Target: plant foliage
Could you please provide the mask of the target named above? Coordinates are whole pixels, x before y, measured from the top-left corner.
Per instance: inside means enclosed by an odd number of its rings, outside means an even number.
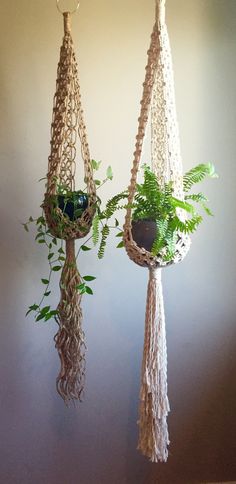
[[[213,214],[207,205],[208,200],[203,193],[189,193],[192,187],[209,176],[213,178],[217,177],[214,167],[211,163],[206,164],[200,164],[188,171],[183,177],[184,199],[181,200],[175,197],[173,183],[171,182],[160,185],[155,175],[147,165],[143,166],[144,175],[143,182],[136,185],[136,191],[132,207],[132,220],[154,220],[156,224],[156,236],[151,250],[154,255],[159,255],[167,262],[174,258],[176,245],[179,232],[188,234],[194,232],[203,219],[196,209],[196,206],[200,206],[208,216]],[[23,224],[25,230],[29,233],[29,226],[34,225],[36,229],[35,241],[46,249],[49,268],[48,274],[41,278],[42,290],[42,295],[38,303],[30,305],[26,314],[34,313],[35,321],[47,321],[53,318],[57,319],[57,310],[52,308],[50,304],[44,304],[51,294],[52,274],[61,272],[65,259],[65,249],[64,242],[52,236],[47,226],[44,214],[37,218],[30,217],[28,221]],[[98,247],[97,252],[99,260],[104,257],[107,240],[112,231],[116,230],[116,237],[123,238],[123,232],[116,214],[123,209],[128,207],[128,191],[126,190],[115,195],[108,201],[102,210],[101,205],[101,199],[97,196],[95,207],[95,214],[92,225],[92,232],[80,246],[77,253],[77,257],[83,252],[91,251],[93,245]],[[63,196],[65,210],[68,203],[74,204],[74,214],[76,218],[81,216],[81,209],[78,205],[77,198],[78,193],[87,195],[85,189],[78,192],[71,192],[66,186],[59,183],[55,180],[57,184],[57,196]],[[77,289],[80,294],[94,294],[88,283],[92,282],[97,278],[91,275],[81,276],[81,282]],[[95,183],[99,189],[108,181],[113,179],[113,173],[110,165],[106,171],[105,179],[96,179]],[[94,171],[100,169],[100,163],[92,159],[92,166]],[[125,245],[122,240],[117,244],[117,248],[121,248]],[[54,206],[58,208],[57,200]]]
[[[144,173],[144,180],[142,184],[137,184],[133,208],[133,220],[154,220],[157,226],[156,235],[151,251],[153,255],[161,255],[166,262],[173,260],[175,250],[174,250],[178,235],[178,233],[183,233],[188,234],[194,232],[203,219],[196,209],[196,204],[200,205],[208,215],[212,215],[212,213],[206,204],[208,200],[202,193],[194,194],[188,194],[189,190],[193,187],[194,184],[198,183],[208,176],[213,178],[217,177],[213,164],[200,164],[190,170],[183,176],[184,196],[183,201],[174,196],[174,191],[173,182],[165,183],[163,187],[159,184],[156,176],[147,165],[143,165]]]

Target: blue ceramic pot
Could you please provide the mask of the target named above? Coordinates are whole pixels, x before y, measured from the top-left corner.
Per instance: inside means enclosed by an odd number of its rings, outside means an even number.
[[[59,208],[61,209],[63,213],[67,215],[71,221],[74,221],[81,217],[81,216],[84,211],[88,206],[88,195],[80,191],[76,191],[78,192],[73,192],[69,195],[57,195],[57,199]]]

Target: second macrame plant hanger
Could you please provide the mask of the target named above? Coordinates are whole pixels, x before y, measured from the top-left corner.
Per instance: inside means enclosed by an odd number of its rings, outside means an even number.
[[[80,275],[76,265],[75,248],[75,240],[85,236],[90,230],[95,209],[96,193],[82,108],[77,66],[71,34],[71,13],[62,11],[64,18],[64,33],[57,73],[56,92],[54,97],[53,116],[51,128],[51,152],[49,158],[47,181],[47,188],[43,206],[48,226],[52,235],[57,238],[64,239],[66,244],[66,258],[60,279],[61,298],[57,309],[58,313],[57,320],[59,328],[55,338],[56,347],[60,358],[61,368],[57,380],[57,390],[66,403],[80,399],[84,388],[85,364],[85,343],[82,325],[81,294],[79,294],[78,287],[81,283]],[[57,195],[58,184],[71,191],[75,191],[75,167],[78,137],[81,145],[81,156],[84,167],[84,178],[87,186],[88,204],[81,217],[74,221],[69,219],[59,207],[55,208],[54,202]]]
[[[156,0],[156,16],[148,56],[138,128],[130,183],[127,209],[124,228],[124,242],[129,258],[139,265],[149,269],[149,278],[147,294],[144,346],[141,379],[139,421],[139,450],[153,462],[167,461],[169,439],[167,423],[169,404],[167,393],[167,358],[165,320],[161,276],[162,268],[170,264],[179,262],[183,259],[190,247],[190,240],[188,236],[180,234],[176,243],[175,254],[172,261],[167,263],[158,256],[154,256],[144,248],[140,248],[132,238],[132,204],[135,193],[138,173],[141,159],[143,143],[149,117],[151,114],[151,167],[162,187],[165,182],[173,181],[175,197],[183,199],[183,190],[182,167],[175,105],[173,71],[167,28],[165,22],[165,0]],[[179,216],[184,217],[180,210]]]

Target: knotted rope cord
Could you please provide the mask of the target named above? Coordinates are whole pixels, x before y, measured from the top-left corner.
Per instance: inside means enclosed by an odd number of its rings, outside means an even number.
[[[82,282],[76,265],[75,248],[75,239],[83,237],[89,232],[95,210],[96,192],[85,125],[83,115],[77,66],[71,34],[71,16],[69,12],[64,12],[64,33],[57,73],[56,91],[53,106],[53,116],[51,128],[51,152],[49,158],[47,180],[47,189],[43,206],[48,226],[52,235],[66,240],[66,258],[60,280],[61,298],[58,307],[57,321],[59,328],[55,338],[55,344],[60,358],[61,368],[57,380],[57,390],[67,405],[70,400],[81,400],[84,386],[85,368],[85,341],[82,323],[81,296],[78,291],[78,287]],[[57,197],[58,183],[70,190],[75,191],[75,169],[77,134],[80,140],[82,161],[84,165],[84,173],[88,196],[88,208],[84,210],[82,216],[75,221],[71,221],[55,203]]]
[[[51,152],[49,158],[47,180],[47,190],[45,196],[45,200],[43,205],[47,222],[52,234],[56,237],[67,239],[73,239],[84,237],[89,231],[92,223],[92,219],[95,212],[96,192],[96,186],[94,181],[86,130],[83,115],[77,65],[71,33],[71,14],[66,11],[63,15],[64,19],[64,34],[63,41],[60,52],[60,59],[58,65],[56,87],[56,91],[53,104],[53,115],[51,127]],[[77,134],[79,135],[81,147],[81,155],[84,167],[84,176],[89,198],[88,208],[84,211],[82,215],[78,220],[73,222],[63,215],[62,211],[53,205],[53,198],[56,194],[58,184],[62,185],[74,191],[75,187],[75,169]]]
[[[143,84],[143,93],[141,103],[141,109],[140,116],[138,119],[138,133],[136,137],[136,141],[134,155],[133,166],[131,170],[131,180],[128,189],[128,207],[126,213],[124,228],[124,239],[126,243],[128,241],[133,242],[131,227],[132,211],[131,207],[134,197],[136,189],[137,178],[145,133],[147,125],[152,95],[152,91],[155,78],[155,73],[157,66],[159,51],[160,50],[158,34],[158,24],[156,20],[151,37],[151,44],[148,53],[148,62],[146,68],[145,80]]]
[[[178,126],[177,122],[175,102],[174,81],[171,53],[167,28],[165,21],[165,3],[164,1],[156,7],[157,16],[159,13],[160,49],[160,53],[153,87],[151,107],[151,150],[152,170],[156,175],[161,186],[172,179],[174,187],[174,193],[176,197],[183,199],[183,190],[182,167],[181,155]]]
[[[147,292],[147,301],[146,308],[145,329],[140,396],[139,423],[139,438],[138,449],[153,462],[162,461],[167,461],[168,453],[167,447],[169,443],[169,439],[167,423],[167,416],[170,409],[167,394],[167,356],[164,307],[161,277],[161,269],[151,269],[149,272],[149,280]]]
[[[132,204],[135,195],[137,178],[146,128],[151,106],[151,149],[152,169],[161,185],[171,180],[173,181],[175,195],[183,199],[183,190],[182,169],[174,97],[174,90],[171,57],[167,29],[165,23],[165,0],[156,0],[156,13],[147,62],[140,116],[138,120],[138,132],[136,140],[133,164],[130,184],[128,188],[128,207],[126,213],[124,228],[124,242],[126,250],[131,260],[141,266],[149,268],[149,280],[147,294],[144,347],[143,354],[140,396],[139,440],[138,447],[140,451],[154,462],[167,461],[169,440],[167,422],[169,407],[167,392],[167,361],[165,320],[161,276],[161,268],[171,264],[179,262],[183,259],[190,247],[190,238],[182,233],[178,235],[173,260],[167,263],[159,256],[154,256],[149,252],[135,243],[132,234]],[[184,217],[183,212],[178,215]]]
[[[90,157],[89,147],[87,139],[86,129],[83,117],[83,113],[78,75],[78,71],[71,32],[71,15],[67,12],[63,13],[64,21],[64,35],[60,53],[60,58],[58,66],[56,86],[56,92],[54,97],[53,112],[53,116],[51,128],[51,152],[49,157],[48,172],[47,177],[48,181],[47,194],[55,194],[57,190],[57,179],[64,184],[70,189],[74,188],[76,150],[77,132],[78,132],[81,144],[81,153],[84,166],[88,193],[94,198],[96,191]]]
[[[67,405],[70,400],[81,400],[84,388],[85,372],[85,339],[84,332],[82,328],[82,316],[81,301],[82,297],[76,288],[82,282],[76,266],[75,249],[75,245],[74,240],[66,240],[66,252],[67,256],[63,269],[60,282],[61,292],[61,299],[57,309],[59,313],[58,320],[59,329],[55,337],[55,345],[59,355],[61,364],[60,372],[57,378],[57,388],[58,392],[64,400]]]

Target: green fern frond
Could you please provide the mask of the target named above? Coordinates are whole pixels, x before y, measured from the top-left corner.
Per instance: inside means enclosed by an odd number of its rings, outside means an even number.
[[[207,163],[209,164],[200,164],[188,171],[183,177],[183,187],[185,192],[187,192],[191,189],[194,184],[198,183],[204,179],[208,176],[212,178],[215,178],[219,176],[216,174],[214,165],[211,163]]]
[[[205,212],[210,216],[213,216],[213,214],[209,207],[207,206],[205,202],[208,202],[208,198],[202,193],[197,193],[199,194],[193,194],[187,195],[185,196],[185,200],[191,199],[192,200],[195,202],[199,203],[202,207]]]
[[[127,190],[116,195],[109,200],[108,201],[106,205],[106,209],[102,212],[101,211],[102,216],[104,219],[108,219],[112,217],[116,211],[117,210],[124,208],[124,206],[119,205],[120,201],[126,199],[128,195]]]
[[[172,221],[172,225],[174,228],[176,230],[187,234],[192,233],[196,230],[197,226],[203,221],[202,216],[201,216],[197,214],[196,215],[189,219],[183,222],[184,221],[180,220],[176,215]]]
[[[177,234],[177,232],[176,231],[172,232],[173,231],[168,231],[166,237],[166,253],[163,257],[163,260],[167,262],[168,262],[174,259],[175,254],[176,250]]]
[[[168,220],[158,220],[156,221],[157,229],[157,234],[152,246],[151,252],[154,256],[158,255],[161,250],[166,244],[166,236],[168,228]]]
[[[202,203],[201,204],[202,208],[203,208],[207,215],[212,216],[214,216],[213,212],[211,210],[206,204]]]
[[[208,202],[208,198],[202,193],[201,192],[196,194],[189,194],[184,196],[185,200],[192,200],[198,203],[203,202]]]
[[[92,239],[95,246],[98,242],[99,238],[99,223],[100,221],[99,216],[100,215],[96,214],[93,219],[92,226]]]
[[[151,202],[152,201],[156,203],[157,203],[159,199],[161,194],[161,190],[157,180],[156,176],[147,165],[143,165],[144,173],[144,179],[143,184],[139,185],[140,184],[137,184],[136,189],[137,193],[144,196],[145,197]]]
[[[172,204],[174,208],[180,208],[187,212],[191,214],[193,214],[195,213],[195,209],[193,205],[185,201],[180,200],[175,198],[176,197],[172,197]]]
[[[108,226],[109,225],[104,225],[101,232],[101,240],[98,252],[98,258],[101,259],[104,257],[105,250],[107,238],[109,236],[110,230]]]

